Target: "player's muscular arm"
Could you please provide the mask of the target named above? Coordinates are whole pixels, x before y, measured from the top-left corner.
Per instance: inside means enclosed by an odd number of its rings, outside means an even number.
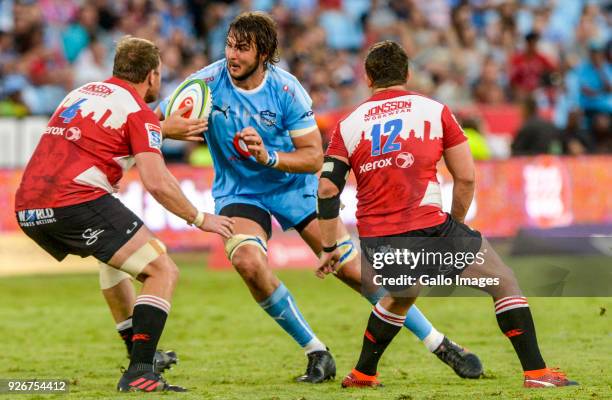
[[[319,218],[319,223],[321,231],[321,241],[323,247],[328,247],[333,246],[336,242],[337,236],[338,217],[331,219],[323,219]],[[330,199],[341,194],[336,185],[326,178],[320,178],[317,195],[319,199]]]
[[[205,231],[217,233],[227,238],[231,237],[233,230],[232,226],[234,221],[229,218],[210,214],[202,214],[203,219],[198,220],[199,212],[196,208],[185,196],[181,189],[177,180],[166,167],[160,154],[149,152],[135,154],[136,165],[143,183],[148,192],[165,208],[189,223],[193,223],[201,229]]]
[[[246,143],[250,153],[254,156],[259,163],[287,172],[298,173],[315,173],[319,171],[323,162],[323,154],[321,136],[319,131],[316,127],[309,133],[292,139],[295,149],[293,152],[278,152],[274,155],[270,154],[257,131],[251,127],[247,127],[240,132],[241,139]],[[277,162],[273,163],[270,157],[276,157]]]
[[[187,106],[177,110],[164,119],[164,116],[159,106],[154,111],[161,123],[162,134],[164,138],[167,138],[177,140],[201,142],[203,141],[202,132],[206,131],[208,125],[208,121],[204,119],[188,119],[181,116],[190,110],[191,110],[192,106]]]
[[[326,156],[325,161],[319,182],[317,195],[318,199],[318,219],[321,235],[321,243],[324,250],[320,256],[319,265],[317,272],[317,276],[322,277],[336,270],[336,264],[339,260],[340,256],[339,250],[335,249],[338,233],[340,202],[339,197],[342,192],[350,168],[348,159],[340,156]]]
[[[446,149],[443,154],[445,163],[450,172],[453,177],[453,197],[451,211],[451,215],[458,221],[463,222],[470,206],[474,195],[475,179],[475,169],[472,155],[467,141]]]

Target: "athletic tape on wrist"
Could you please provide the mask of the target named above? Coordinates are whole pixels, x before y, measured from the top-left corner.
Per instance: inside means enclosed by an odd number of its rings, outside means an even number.
[[[201,227],[204,222],[205,218],[205,214],[202,212],[200,210],[194,219],[194,220],[189,224],[197,227]]]

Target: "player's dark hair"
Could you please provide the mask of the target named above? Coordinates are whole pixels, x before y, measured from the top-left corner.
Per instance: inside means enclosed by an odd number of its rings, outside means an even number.
[[[405,51],[398,43],[386,40],[375,44],[370,47],[365,61],[365,70],[372,83],[374,88],[382,88],[397,85],[406,84],[409,64],[408,57]]]
[[[117,43],[113,69],[113,76],[127,81],[133,83],[143,83],[150,71],[157,69],[160,63],[160,50],[155,44],[148,40],[130,36],[125,36]]]
[[[237,43],[254,43],[258,54],[265,54],[264,67],[266,68],[271,64],[275,64],[279,62],[277,25],[270,15],[264,12],[256,11],[254,12],[245,12],[237,16],[231,23],[228,32],[228,36],[233,36]]]

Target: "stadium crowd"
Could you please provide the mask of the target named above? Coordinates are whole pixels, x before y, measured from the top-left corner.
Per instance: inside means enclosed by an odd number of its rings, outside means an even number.
[[[256,9],[270,12],[279,25],[281,36],[281,66],[290,70],[311,94],[316,115],[338,114],[368,97],[361,62],[369,44],[385,39],[394,39],[404,46],[411,60],[411,88],[449,105],[464,125],[476,158],[486,159],[492,156],[487,144],[487,129],[477,111],[479,105],[496,106],[512,104],[522,109],[523,121],[511,147],[512,154],[579,154],[612,152],[612,2],[602,0],[209,0],[2,0],[0,6],[0,116],[50,115],[68,90],[87,82],[111,76],[113,43],[126,34],[147,38],[160,46],[164,65],[162,96],[168,95],[185,77],[211,62],[223,57],[226,31],[230,21],[241,12]],[[182,157],[183,148],[169,146],[169,154]]]

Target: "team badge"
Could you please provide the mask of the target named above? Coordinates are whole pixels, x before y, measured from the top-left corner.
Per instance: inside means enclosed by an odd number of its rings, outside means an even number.
[[[145,123],[145,127],[147,131],[149,143],[149,147],[160,150],[162,145],[162,138],[161,129],[159,126],[149,123]]]
[[[260,112],[260,116],[262,123],[263,123],[268,126],[274,126],[276,121],[276,113],[266,110]]]

